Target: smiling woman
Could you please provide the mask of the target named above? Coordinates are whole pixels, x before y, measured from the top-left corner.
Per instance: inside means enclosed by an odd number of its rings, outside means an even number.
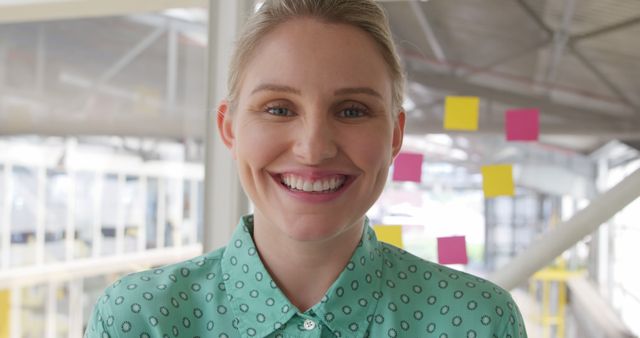
[[[222,337],[526,337],[520,314],[507,292],[484,280],[422,260],[403,251],[377,241],[365,215],[383,189],[391,163],[401,148],[406,117],[401,107],[403,77],[384,13],[373,0],[274,0],[265,2],[248,24],[237,45],[229,81],[230,95],[219,107],[218,132],[236,162],[242,186],[255,205],[255,214],[242,218],[229,246],[182,263],[125,277],[106,290],[95,310],[86,336],[136,337],[193,336]]]

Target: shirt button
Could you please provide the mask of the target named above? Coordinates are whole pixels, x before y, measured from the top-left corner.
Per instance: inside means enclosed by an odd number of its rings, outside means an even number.
[[[316,323],[313,321],[309,319],[306,319],[303,324],[304,329],[307,330],[312,330],[316,327]]]

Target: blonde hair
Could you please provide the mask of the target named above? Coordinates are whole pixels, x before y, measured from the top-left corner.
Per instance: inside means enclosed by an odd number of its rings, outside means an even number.
[[[386,64],[392,81],[392,101],[393,115],[402,108],[404,89],[404,73],[390,31],[388,20],[382,8],[373,0],[267,0],[254,15],[250,17],[236,43],[229,71],[228,82],[229,93],[227,98],[232,110],[236,103],[241,79],[241,71],[247,63],[261,39],[280,24],[294,18],[303,17],[309,17],[332,23],[345,24],[357,27],[364,31],[375,41]]]

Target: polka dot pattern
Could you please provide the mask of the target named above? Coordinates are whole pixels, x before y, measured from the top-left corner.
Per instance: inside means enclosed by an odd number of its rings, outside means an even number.
[[[367,225],[360,242],[344,270],[319,302],[304,313],[291,304],[278,287],[261,262],[252,238],[253,219],[251,215],[243,217],[227,247],[181,263],[129,275],[113,283],[96,304],[84,337],[224,337],[351,337],[527,337],[520,313],[508,292],[483,279],[420,259],[400,249],[377,241],[375,234]]]

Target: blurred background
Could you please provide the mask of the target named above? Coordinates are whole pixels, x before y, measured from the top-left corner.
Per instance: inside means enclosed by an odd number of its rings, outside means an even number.
[[[509,285],[525,316],[530,337],[632,337],[640,335],[640,274],[636,260],[640,238],[640,186],[633,176],[640,164],[640,2],[636,0],[546,0],[408,1],[380,1],[387,11],[408,75],[406,107],[408,118],[404,152],[422,155],[420,182],[389,181],[380,199],[368,213],[373,224],[401,225],[405,249],[428,260],[438,261],[437,238],[465,235],[469,263],[452,267],[491,278],[502,272],[516,256],[535,261],[534,243],[547,240],[583,210],[610,210],[606,222],[581,220],[582,228],[591,228],[534,273],[509,277]],[[123,274],[183,260],[224,245],[240,216],[251,209],[237,182],[231,159],[212,133],[211,110],[224,95],[230,47],[246,16],[260,6],[260,1],[246,0],[109,0],[0,0],[0,338],[37,337],[81,337],[92,307],[104,288]],[[480,97],[479,129],[475,132],[452,131],[442,128],[445,97],[455,95]],[[540,139],[536,142],[508,142],[503,131],[505,109],[534,106],[540,109]],[[516,188],[514,196],[486,198],[483,193],[481,167],[493,163],[512,163]],[[638,192],[624,202],[597,198],[620,182]]]

